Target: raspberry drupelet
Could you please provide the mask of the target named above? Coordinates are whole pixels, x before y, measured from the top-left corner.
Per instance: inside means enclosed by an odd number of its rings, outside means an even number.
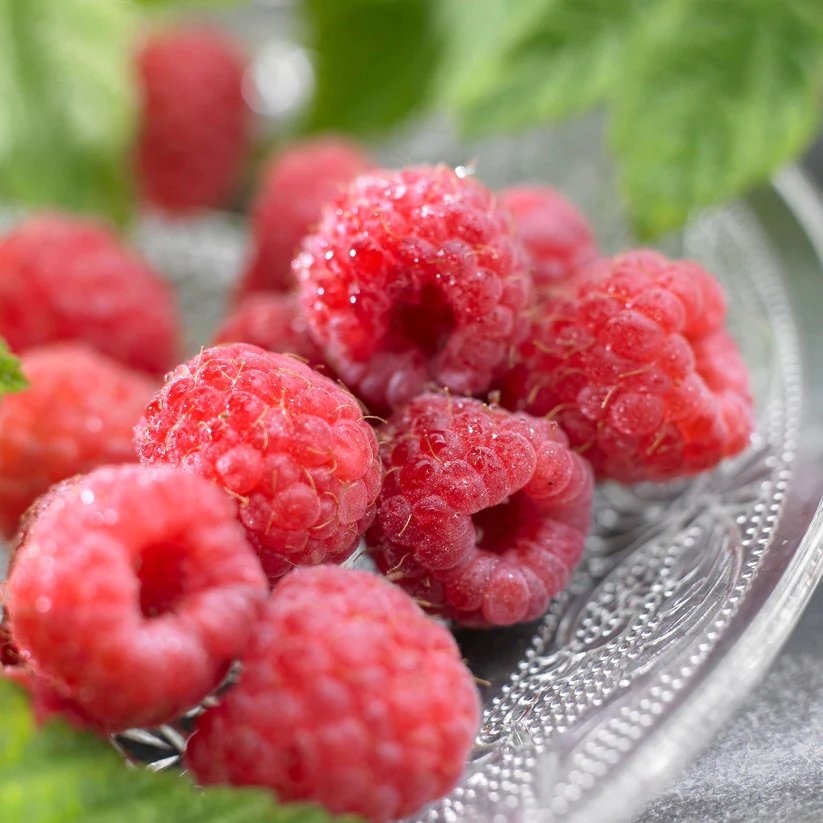
[[[227,491],[236,501],[238,515],[272,582],[295,566],[342,561],[349,557],[373,517],[382,479],[376,438],[355,398],[347,390],[293,358],[243,343],[211,347],[167,375],[165,384],[148,407],[136,433],[138,453],[143,463],[171,463],[201,475]]]
[[[135,162],[138,187],[145,200],[169,213],[182,213],[223,204],[236,184],[249,148],[251,133],[251,113],[243,98],[243,81],[246,59],[236,43],[219,30],[203,27],[190,27],[151,33],[142,46],[137,57],[137,72],[142,100],[142,107]]]
[[[215,708],[207,710],[198,720],[186,753],[186,764],[201,784],[229,783],[270,787],[283,801],[312,800],[322,803],[333,813],[353,812],[378,823],[408,816],[453,788],[460,776],[479,724],[481,703],[470,671],[462,663],[457,645],[445,627],[426,617],[406,593],[368,572],[323,566],[296,570],[275,588],[245,656],[239,681]]]
[[[459,394],[484,392],[505,364],[509,346],[521,339],[525,329],[518,316],[532,305],[532,285],[524,250],[514,235],[509,214],[499,209],[492,194],[478,182],[442,166],[377,172],[359,177],[324,212],[316,232],[306,239],[294,265],[310,330],[340,377],[375,411],[397,407],[418,394],[429,381]]]
[[[323,136],[293,144],[274,157],[266,169],[253,206],[252,220],[253,246],[252,260],[241,278],[240,294],[270,290],[288,290],[294,286],[291,263],[303,239],[319,221],[323,207],[356,177],[373,166],[371,159],[359,145],[341,137]]]
[[[532,265],[532,272],[536,289],[541,294],[567,286],[581,267],[597,259],[599,255],[592,230],[585,216],[570,202],[554,189],[547,186],[518,186],[502,190],[498,194],[499,205],[512,213],[517,233],[526,250]]]
[[[538,415],[548,415],[559,422],[572,444],[591,462],[599,478],[624,482],[663,481],[706,470],[746,447],[754,422],[747,374],[734,342],[723,329],[727,305],[719,283],[693,261],[671,261],[656,252],[639,250],[596,264],[573,298],[550,300],[535,318],[530,338],[516,350],[514,367],[504,382],[503,405]]]
[[[20,663],[44,681],[44,693],[53,692],[96,727],[112,731],[170,721],[197,703],[219,684],[231,661],[242,652],[267,594],[266,578],[236,519],[235,508],[227,496],[203,479],[177,468],[128,465],[100,468],[56,489],[27,523],[2,594]]]
[[[125,367],[82,343],[65,342],[32,348],[20,356],[22,369],[30,386],[21,392],[5,396],[0,404],[0,534],[8,538],[14,533],[21,515],[34,500],[56,482],[106,463],[135,462],[133,430],[157,387],[154,381]]]
[[[437,613],[467,625],[507,625],[534,619],[546,612],[550,599],[562,589],[581,554],[590,519],[593,481],[588,463],[568,448],[565,436],[555,423],[484,405],[479,400],[426,393],[393,416],[381,432],[381,452],[386,472],[376,520],[366,539],[379,569]]]
[[[92,220],[54,213],[31,217],[19,224],[0,240],[0,334],[17,353],[36,345],[65,340],[81,340],[128,366],[154,374],[162,373],[177,361],[181,322],[171,289],[145,261],[127,247],[105,226]]]
[[[247,295],[226,317],[215,334],[215,344],[241,342],[251,344],[270,351],[293,354],[328,376],[333,377],[331,369],[325,364],[322,351],[309,334],[308,327],[298,297],[295,293],[261,292]]]

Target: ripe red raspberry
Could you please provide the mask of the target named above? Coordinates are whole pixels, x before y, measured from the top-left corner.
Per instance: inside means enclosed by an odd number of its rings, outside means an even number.
[[[520,186],[502,190],[498,194],[499,204],[513,215],[516,231],[530,258],[535,286],[539,292],[566,284],[575,274],[579,268],[597,258],[598,254],[592,230],[584,215],[557,191],[547,186]]]
[[[262,292],[248,295],[226,317],[215,334],[215,344],[238,342],[248,343],[270,351],[292,354],[308,362],[310,366],[332,377],[331,369],[325,365],[322,351],[310,336],[298,297],[295,293]]]
[[[334,567],[297,570],[276,587],[243,660],[242,676],[220,705],[200,716],[187,750],[187,763],[199,782],[265,786],[273,789],[282,800],[317,800],[334,813],[353,812],[376,822],[409,816],[426,803],[447,793],[458,781],[479,724],[480,706],[472,675],[462,662],[454,639],[443,626],[427,618],[409,597],[373,574]]]
[[[381,468],[375,436],[351,393],[295,359],[245,344],[233,344],[209,348],[168,375],[164,386],[145,410],[145,419],[137,429],[137,449],[143,463],[165,462],[179,465],[206,478],[226,490],[237,502],[239,517],[272,582],[295,566],[344,561],[355,549],[360,537],[372,520],[381,482]]]
[[[615,258],[609,263],[596,264],[601,273],[581,286],[575,298],[550,301],[534,322],[531,338],[519,347],[516,365],[504,383],[503,404],[537,415],[549,415],[561,424],[572,444],[591,461],[598,476],[628,483],[665,480],[701,472],[745,447],[752,428],[752,405],[746,372],[732,339],[721,329],[725,318],[725,301],[720,285],[695,262],[669,260],[653,251],[639,251]]]
[[[105,227],[90,220],[53,214],[29,218],[0,240],[0,334],[16,352],[40,344],[63,340],[83,340],[114,359],[139,370],[161,374],[177,360],[180,322],[171,289],[145,262],[125,246]]]
[[[251,116],[243,97],[242,85],[246,59],[236,44],[219,31],[203,28],[180,28],[153,34],[142,47],[136,60],[142,98],[142,112],[136,157],[137,182],[144,198],[154,205],[173,213],[221,205],[230,194],[242,168],[250,141]]]
[[[11,633],[8,623],[7,615],[4,614],[2,622],[0,622],[0,669],[17,667],[20,663],[19,651],[12,640]],[[0,584],[0,594],[2,591],[2,584]]]
[[[242,294],[264,290],[287,290],[293,286],[291,263],[303,238],[311,231],[320,219],[322,208],[352,180],[372,167],[372,161],[361,147],[343,138],[329,136],[303,141],[288,147],[273,159],[266,170],[253,207],[253,258],[242,279],[240,290]]]
[[[236,520],[234,507],[226,496],[202,479],[176,468],[126,465],[100,468],[66,485],[41,507],[16,552],[4,593],[12,636],[26,666],[97,724],[109,730],[167,722],[198,702],[219,683],[230,663],[244,648],[267,592],[265,577]]]
[[[726,451],[730,454],[741,452],[747,445],[753,428],[753,412],[748,371],[734,340],[724,328],[696,339],[692,343],[697,371],[718,400],[727,431]]]
[[[518,316],[531,304],[532,286],[524,251],[512,233],[509,215],[498,209],[492,195],[479,183],[444,167],[417,167],[395,172],[380,172],[360,177],[325,210],[316,233],[308,238],[294,264],[309,325],[332,365],[348,385],[376,409],[398,406],[417,395],[430,380],[459,394],[484,392],[505,361],[509,346],[526,331]]]
[[[143,375],[129,370],[82,343],[60,343],[28,350],[21,358],[22,368],[30,383],[26,390],[5,396],[0,404],[0,533],[7,537],[13,533],[24,510],[55,482],[106,463],[134,462],[133,430],[156,389],[154,382]]]
[[[534,619],[545,613],[550,599],[563,588],[582,551],[591,511],[593,478],[586,462],[568,448],[566,438],[555,423],[485,405],[478,400],[425,393],[391,419],[382,432],[381,452],[386,472],[375,523],[366,538],[380,570],[439,613],[468,625],[505,625]]]
[[[17,663],[0,667],[0,678],[12,681],[27,691],[31,702],[31,708],[35,721],[41,725],[56,717],[68,722],[76,728],[86,731],[94,731],[104,734],[108,733],[105,727],[100,725],[72,700],[65,696],[46,679],[34,675],[29,669]]]

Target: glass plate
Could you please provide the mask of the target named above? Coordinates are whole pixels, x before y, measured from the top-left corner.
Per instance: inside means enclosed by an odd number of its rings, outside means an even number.
[[[729,297],[731,327],[754,377],[758,427],[749,451],[714,472],[687,482],[625,489],[607,484],[598,490],[595,526],[580,570],[543,620],[515,629],[457,633],[472,670],[484,681],[485,716],[463,780],[451,795],[422,812],[417,821],[494,821],[500,823],[627,820],[708,740],[762,674],[799,615],[823,569],[820,544],[823,516],[814,510],[821,491],[814,485],[814,506],[808,509],[809,484],[796,482],[806,436],[803,391],[811,381],[801,373],[799,326],[786,289],[794,283],[783,268],[785,252],[770,241],[770,227],[749,204],[738,204],[701,215],[683,234],[664,243],[666,251],[700,260],[723,281]],[[426,160],[474,166],[480,178],[494,186],[538,180],[558,185],[592,216],[604,249],[613,252],[628,242],[607,163],[600,153],[600,128],[596,120],[582,120],[563,129],[460,147],[440,123],[419,127],[383,149],[383,160],[393,165]],[[187,320],[191,350],[207,342],[247,252],[243,222],[224,215],[208,215],[200,220],[168,222],[149,216],[140,223],[134,239],[147,256],[176,283]],[[186,720],[177,725],[125,733],[115,741],[122,749],[159,769],[176,765],[185,742]],[[776,190],[804,222],[822,207],[798,172],[789,172],[766,197],[772,209],[784,209]]]
[[[542,621],[514,629],[457,633],[465,655],[484,685],[485,717],[463,781],[451,795],[420,814],[418,821],[616,821],[629,819],[716,730],[762,674],[798,616],[821,571],[821,517],[802,523],[795,510],[802,492],[795,480],[803,421],[803,387],[798,330],[785,286],[789,282],[764,224],[748,204],[738,204],[703,214],[681,235],[665,242],[666,251],[699,260],[722,280],[729,296],[730,324],[754,377],[758,427],[749,451],[714,472],[687,482],[627,489],[607,484],[598,491],[595,526],[584,561],[569,587]],[[382,159],[391,165],[438,161],[473,166],[481,179],[495,186],[536,179],[558,185],[592,216],[605,249],[612,251],[628,245],[608,166],[600,151],[600,130],[596,120],[583,120],[559,130],[461,148],[438,122],[419,127],[383,149]],[[222,309],[223,296],[245,256],[243,225],[215,215],[196,222],[167,224],[152,218],[142,223],[137,238],[147,255],[178,282],[195,344],[203,342]],[[171,764],[180,741],[170,728],[152,736],[163,748],[162,763]],[[809,192],[796,172],[783,179],[782,189]]]

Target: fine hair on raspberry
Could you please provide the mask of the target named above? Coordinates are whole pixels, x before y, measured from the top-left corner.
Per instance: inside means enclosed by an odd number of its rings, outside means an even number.
[[[261,292],[250,294],[243,298],[230,310],[215,333],[214,344],[241,342],[255,345],[267,350],[294,355],[322,373],[332,378],[333,373],[325,363],[322,351],[311,336],[297,296],[294,292]]]
[[[291,357],[238,343],[208,348],[166,376],[165,384],[146,408],[144,418],[136,430],[136,445],[142,463],[171,463],[203,476],[225,490],[236,504],[238,515],[272,582],[297,565],[313,565],[324,562],[341,562],[350,556],[373,518],[382,477],[376,439],[356,399],[343,387]]]
[[[477,181],[445,167],[420,166],[397,171],[379,171],[359,177],[325,209],[315,232],[306,239],[294,266],[310,330],[341,378],[376,412],[400,406],[421,392],[429,382],[459,393],[484,393],[505,364],[509,348],[526,332],[519,316],[532,304],[532,283],[524,250],[514,234],[509,214],[498,208],[494,196]]]
[[[581,554],[591,515],[593,482],[589,464],[568,448],[567,439],[556,423],[484,405],[480,400],[431,393],[422,395],[392,417],[381,431],[381,451],[386,472],[375,523],[366,538],[379,569],[437,613],[469,626],[506,625],[536,619],[546,612],[551,598],[564,587]]]
[[[516,232],[528,254],[536,289],[541,294],[566,286],[574,279],[579,269],[597,258],[598,254],[593,231],[586,217],[570,202],[552,187],[533,185],[520,185],[498,191],[498,199],[501,206],[513,215]]]
[[[724,329],[726,302],[719,283],[704,269],[692,261],[672,261],[654,251],[638,250],[593,265],[572,297],[548,300],[535,315],[528,338],[513,352],[513,367],[503,382],[502,400],[506,406],[557,420],[573,444],[592,464],[598,477],[627,483],[670,480],[707,470],[746,447],[753,427],[753,410],[747,375],[735,343]]]
[[[460,778],[480,721],[480,699],[471,673],[462,662],[455,640],[444,626],[429,619],[406,593],[371,573],[337,567],[322,566],[295,570],[275,588],[244,656],[239,679],[216,708],[208,709],[198,720],[186,753],[186,764],[199,782],[270,787],[282,801],[307,800],[323,803],[332,814],[355,813],[377,823],[403,818],[450,791]]]
[[[254,551],[247,543],[230,500],[205,480],[175,467],[126,465],[101,468],[64,485],[41,506],[20,540],[3,593],[11,634],[22,664],[98,726],[111,731],[168,722],[195,705],[220,683],[231,661],[243,651],[267,592],[266,580]]]
[[[256,292],[290,290],[294,284],[291,263],[304,237],[309,234],[320,218],[323,207],[357,176],[374,166],[364,149],[350,140],[334,135],[323,135],[293,143],[272,158],[264,171],[252,208],[253,249],[250,261],[240,280],[239,291],[241,296]]]

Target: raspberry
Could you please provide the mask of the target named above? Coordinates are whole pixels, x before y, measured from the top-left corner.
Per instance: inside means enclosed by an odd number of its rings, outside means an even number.
[[[170,287],[141,259],[122,245],[118,238],[102,225],[85,219],[53,214],[30,218],[20,224],[0,241],[0,333],[14,350],[20,351],[33,346],[61,340],[83,340],[113,358],[134,368],[152,373],[162,373],[177,360],[179,318]]]
[[[480,704],[472,676],[462,662],[454,639],[443,626],[425,617],[417,605],[402,592],[370,573],[331,567],[296,570],[275,589],[243,660],[242,676],[220,705],[207,711],[198,720],[187,750],[187,763],[200,783],[229,783],[270,787],[283,800],[314,800],[326,805],[332,813],[354,812],[376,822],[408,816],[428,802],[448,792],[459,778],[479,723]]]
[[[575,298],[550,301],[534,322],[531,339],[521,345],[516,356],[518,362],[504,382],[503,404],[537,415],[548,414],[565,429],[573,446],[586,454],[598,476],[623,482],[662,481],[703,471],[745,448],[752,428],[752,405],[745,369],[732,339],[721,329],[725,318],[725,300],[719,284],[695,262],[671,261],[652,251],[637,251],[598,265],[599,275],[582,284]]]
[[[373,165],[366,153],[356,144],[339,137],[322,137],[293,144],[275,157],[266,170],[253,207],[253,233],[254,251],[252,260],[242,279],[240,290],[243,294],[264,290],[287,290],[293,286],[291,263],[304,236],[312,230],[320,218],[322,208],[348,183]]]
[[[216,686],[247,641],[266,593],[265,577],[236,520],[234,507],[226,496],[202,479],[174,467],[103,466],[65,486],[48,500],[31,523],[15,555],[5,590],[11,633],[23,661],[52,688],[98,725],[109,730],[167,722],[199,701]]]
[[[13,533],[24,510],[55,482],[105,463],[132,462],[136,460],[132,440],[133,429],[156,388],[153,382],[143,375],[131,371],[82,343],[58,343],[29,350],[21,358],[22,368],[30,383],[30,387],[19,393],[7,395],[0,404],[0,532],[7,537]]]
[[[539,292],[562,285],[571,280],[579,268],[597,258],[598,254],[592,230],[583,214],[557,191],[546,186],[522,186],[505,189],[498,193],[499,204],[513,215],[517,233],[530,258],[535,285]]]
[[[239,517],[272,582],[294,566],[343,561],[354,551],[360,536],[372,521],[381,482],[381,468],[375,436],[351,393],[293,358],[241,343],[209,348],[167,376],[165,384],[145,411],[145,420],[137,429],[137,449],[143,463],[165,462],[182,466],[224,488],[237,502]]]
[[[20,663],[19,651],[13,642],[8,624],[7,616],[4,614],[2,622],[0,622],[0,669],[17,667]]]
[[[560,591],[581,554],[591,512],[593,478],[586,461],[568,449],[566,439],[555,423],[484,405],[478,400],[427,394],[417,398],[384,426],[381,452],[386,472],[377,518],[366,538],[380,570],[438,613],[468,625],[504,625],[536,619],[546,611],[550,598]]]
[[[508,214],[498,209],[491,194],[479,183],[444,167],[417,167],[395,172],[379,172],[359,178],[325,210],[316,234],[308,237],[294,265],[310,329],[341,378],[376,410],[398,406],[417,395],[430,380],[459,394],[484,392],[504,362],[510,345],[521,337],[525,329],[517,317],[531,304],[532,288],[524,251],[513,235]]]
[[[272,351],[292,354],[308,362],[311,367],[331,376],[331,370],[325,365],[322,352],[310,335],[297,295],[293,293],[261,293],[246,296],[222,323],[215,336],[215,344],[238,342],[248,343]]]
[[[721,329],[694,341],[693,346],[697,370],[710,390],[717,396],[727,431],[727,451],[732,454],[742,451],[748,444],[754,424],[748,372],[735,342],[725,329]]]
[[[205,28],[181,28],[153,34],[143,45],[136,61],[142,97],[142,114],[136,156],[136,176],[143,198],[172,214],[221,205],[231,192],[241,170],[249,146],[251,121],[250,112],[244,101],[242,88],[246,59],[235,43],[218,31]]]
[[[0,677],[12,681],[27,691],[31,702],[31,709],[37,724],[43,724],[57,716],[70,723],[76,728],[86,731],[93,730],[105,734],[106,730],[105,726],[101,726],[73,701],[66,697],[45,679],[34,675],[31,671],[20,665],[5,665],[0,671]]]

